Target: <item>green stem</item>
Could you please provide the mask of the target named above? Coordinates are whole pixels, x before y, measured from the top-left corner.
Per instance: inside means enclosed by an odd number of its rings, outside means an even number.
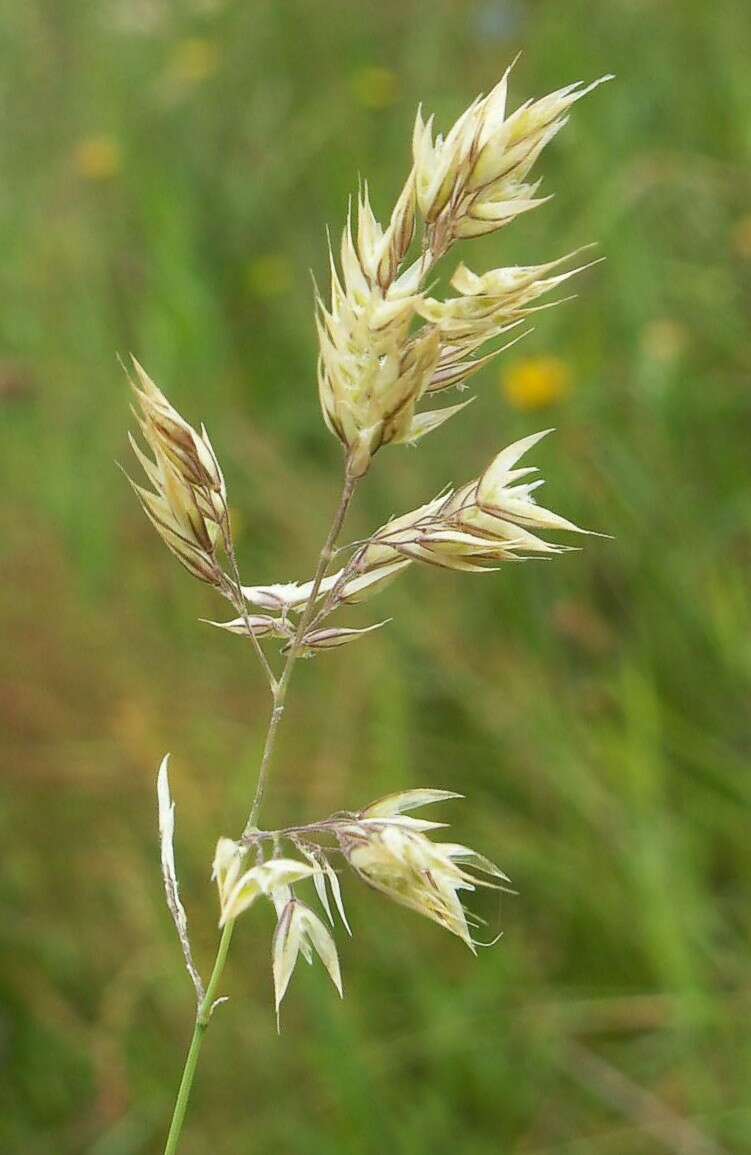
[[[320,588],[330,565],[336,544],[353,497],[357,481],[347,473],[339,503],[326,540],[320,554],[309,597],[298,624],[281,677],[273,688],[274,705],[269,728],[270,741],[266,746],[259,771],[255,794],[243,835],[248,837],[256,827],[266,787],[275,736],[285,710],[287,691],[295,664],[301,653],[306,632],[312,620]]]
[[[294,666],[302,650],[305,633],[311,621],[319,590],[330,564],[336,543],[352,499],[357,480],[347,474],[339,504],[319,559],[308,603],[301,617],[280,679],[270,678],[273,700],[273,708],[266,734],[255,794],[244,834],[254,830],[260,811],[277,734],[284,711],[288,686]],[[225,926],[221,937],[206,993],[197,1009],[195,1024],[182,1075],[163,1155],[175,1155],[184,1123],[204,1036],[210,1022],[218,988],[227,958],[235,922],[230,919]],[[235,567],[238,595],[242,598],[239,575]]]
[[[205,995],[197,1010],[195,1025],[184,1067],[169,1131],[163,1155],[172,1155],[176,1152],[185,1118],[203,1040],[211,1018],[213,1005],[229,951],[234,925],[234,919],[226,924],[221,937],[209,982]]]

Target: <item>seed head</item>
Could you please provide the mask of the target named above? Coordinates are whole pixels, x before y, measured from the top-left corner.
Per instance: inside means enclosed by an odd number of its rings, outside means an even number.
[[[417,202],[429,228],[429,246],[436,260],[457,240],[490,233],[508,224],[517,216],[543,203],[549,198],[536,197],[540,182],[526,183],[526,178],[543,149],[564,125],[571,105],[610,77],[604,77],[585,88],[577,82],[534,102],[529,101],[510,115],[505,115],[509,68],[499,83],[487,96],[476,99],[456,122],[446,136],[433,138],[433,116],[426,123],[418,109],[413,135],[413,149]]]
[[[317,295],[317,321],[320,350],[318,376],[320,401],[326,423],[347,449],[349,473],[356,477],[366,472],[373,454],[386,443],[413,440],[420,434],[413,429],[414,410],[437,363],[441,338],[431,325],[410,334],[421,298],[419,287],[420,268],[413,266],[397,278],[397,269],[412,236],[414,194],[411,179],[396,206],[389,228],[384,233],[371,211],[366,189],[359,198],[357,231],[354,235],[350,216],[343,234],[340,253],[341,277],[331,254],[331,298],[329,308]]]
[[[450,283],[461,295],[444,301],[424,297],[419,306],[420,315],[439,330],[441,349],[436,369],[425,393],[434,393],[453,386],[462,387],[471,376],[526,334],[527,330],[484,356],[476,357],[476,352],[487,343],[516,329],[536,311],[562,303],[557,300],[541,306],[531,304],[536,298],[557,288],[572,277],[590,266],[593,262],[550,276],[546,275],[572,259],[576,252],[539,266],[498,268],[481,275],[475,274],[463,263],[456,270]]]
[[[506,883],[510,880],[492,862],[468,848],[454,843],[432,842],[424,832],[444,825],[411,818],[403,812],[429,803],[457,797],[454,793],[440,790],[411,790],[379,800],[337,828],[337,837],[348,862],[363,880],[395,901],[429,918],[459,937],[475,952],[475,944],[469,926],[477,921],[469,917],[459,897],[460,890],[473,891],[478,885],[505,889],[499,882],[491,882],[477,875],[489,875]]]
[[[518,557],[558,553],[569,548],[542,540],[534,530],[559,530],[580,533],[586,532],[567,520],[537,504],[532,492],[544,482],[521,480],[537,471],[534,467],[514,469],[516,462],[549,431],[545,431],[520,440],[499,453],[478,479],[386,524],[375,534],[363,560],[364,567],[385,565],[397,555],[447,568],[474,572],[495,569],[500,562]]]
[[[134,412],[144,438],[153,455],[153,461],[144,453],[130,434],[130,443],[154,490],[146,490],[129,479],[147,515],[170,550],[193,575],[214,586],[222,586],[223,574],[216,557],[216,547],[222,541],[226,547],[230,540],[230,531],[225,482],[219,464],[204,427],[199,434],[177,412],[135,359],[132,360],[138,381],[131,381],[138,407]]]

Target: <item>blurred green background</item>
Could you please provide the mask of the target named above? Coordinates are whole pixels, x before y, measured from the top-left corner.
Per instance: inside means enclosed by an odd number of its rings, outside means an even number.
[[[595,239],[608,259],[577,282],[579,300],[539,317],[534,334],[473,383],[477,404],[417,450],[384,451],[356,503],[351,536],[475,473],[501,444],[552,424],[559,431],[535,451],[555,510],[614,536],[547,564],[518,565],[486,578],[416,570],[349,620],[396,619],[368,643],[304,664],[298,672],[264,818],[303,821],[407,785],[445,785],[469,796],[445,812],[458,839],[482,848],[506,868],[520,894],[484,911],[504,939],[475,960],[457,940],[345,879],[354,940],[339,936],[347,995],[340,1005],[320,968],[295,975],[277,1039],[270,990],[271,912],[259,909],[239,924],[224,988],[231,997],[208,1036],[183,1146],[184,1154],[405,1155],[713,1155],[751,1151],[749,708],[751,689],[750,307],[751,291],[751,23],[741,4],[692,0],[455,0],[343,3],[194,0],[32,0],[3,6],[1,57],[0,562],[1,777],[0,1150],[9,1155],[159,1153],[190,1026],[192,996],[162,897],[155,832],[154,770],[171,750],[179,866],[200,962],[207,967],[216,941],[216,901],[207,873],[217,833],[237,833],[248,799],[268,710],[263,682],[242,644],[197,623],[223,607],[174,563],[150,529],[113,462],[127,458],[128,395],[114,354],[133,351],[191,421],[205,420],[226,469],[246,582],[307,578],[336,498],[340,455],[317,413],[310,271],[326,277],[325,224],[338,231],[359,172],[369,178],[376,211],[386,215],[407,168],[409,132],[420,99],[444,127],[524,49],[513,76],[512,103],[612,70],[618,79],[582,102],[540,165],[552,203],[463,253],[475,268],[543,261]]]

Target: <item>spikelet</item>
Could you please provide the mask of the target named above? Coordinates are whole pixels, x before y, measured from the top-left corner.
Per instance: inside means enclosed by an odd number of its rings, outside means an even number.
[[[536,530],[558,530],[579,533],[588,532],[534,502],[533,491],[542,484],[541,480],[523,482],[522,478],[536,472],[535,468],[513,469],[516,462],[550,430],[520,440],[499,453],[480,478],[384,525],[377,531],[363,557],[363,567],[385,565],[397,555],[449,569],[477,572],[495,569],[501,562],[519,557],[559,553],[569,548],[542,540]]]
[[[438,361],[441,339],[431,325],[410,334],[420,300],[418,267],[413,266],[397,278],[396,274],[411,239],[414,219],[414,192],[411,177],[397,204],[388,229],[384,233],[372,212],[366,188],[360,193],[356,233],[349,216],[342,238],[340,254],[341,277],[331,254],[331,296],[329,308],[317,294],[317,322],[320,351],[318,374],[319,396],[326,424],[347,449],[348,473],[354,478],[366,473],[372,457],[383,444],[414,439],[420,434],[412,428],[415,408]]]
[[[349,477],[363,476],[376,452],[385,444],[412,444],[458,413],[462,405],[419,413],[416,408],[425,395],[461,385],[509,344],[477,358],[474,354],[483,344],[502,336],[528,316],[532,301],[574,273],[545,276],[562,262],[525,269],[497,269],[480,278],[461,266],[453,281],[461,297],[443,302],[426,296],[423,281],[434,264],[457,240],[494,231],[544,201],[525,179],[543,148],[564,124],[569,107],[602,81],[585,88],[575,83],[506,116],[507,73],[487,97],[476,99],[445,136],[433,139],[432,118],[425,123],[418,109],[413,135],[414,166],[385,230],[375,218],[365,186],[358,196],[356,229],[350,212],[341,242],[339,272],[331,255],[331,297],[328,305],[316,294],[319,347],[318,383],[320,403],[327,426],[345,446]],[[421,256],[403,269],[413,235],[417,207],[425,222]]]
[[[305,634],[303,640],[303,656],[311,656],[316,653],[337,648],[358,640],[388,624],[388,619],[363,628],[339,627],[331,627],[313,630]],[[286,646],[282,648],[282,653],[287,653],[293,644],[289,641]]]
[[[496,865],[467,847],[453,843],[432,842],[425,833],[443,825],[413,818],[403,812],[428,804],[461,797],[450,791],[422,789],[405,791],[379,800],[336,826],[336,837],[349,864],[365,882],[396,902],[417,912],[437,923],[461,939],[474,953],[476,945],[470,927],[478,921],[469,917],[459,897],[459,891],[473,891],[478,885],[506,889],[507,877]],[[499,880],[490,882],[483,875]]]
[[[288,639],[292,637],[294,632],[292,624],[286,618],[277,618],[267,615],[246,615],[224,622],[220,622],[207,619],[200,619],[205,623],[239,636],[248,637],[251,631],[256,638],[278,637]]]
[[[314,951],[322,961],[339,995],[344,996],[339,961],[334,939],[320,918],[305,904],[293,896],[287,888],[281,888],[272,895],[278,914],[277,926],[272,942],[272,971],[274,983],[277,1026],[279,1031],[279,1010],[300,953],[311,964]]]
[[[453,386],[463,387],[471,376],[516,342],[525,332],[483,356],[475,356],[476,352],[487,343],[516,329],[537,310],[561,303],[556,301],[540,306],[532,305],[537,298],[559,287],[572,277],[598,262],[592,262],[552,275],[548,275],[577,255],[578,251],[539,266],[498,268],[481,275],[474,274],[464,263],[458,266],[450,283],[461,295],[443,301],[425,297],[419,304],[419,315],[436,326],[440,335],[441,351],[433,376],[426,386],[426,393],[434,393]]]
[[[542,479],[522,480],[538,473],[534,467],[513,469],[521,457],[551,430],[547,430],[519,440],[500,452],[480,477],[455,490],[449,490],[416,509],[392,519],[375,531],[357,556],[354,571],[341,570],[323,581],[317,595],[319,599],[336,592],[336,606],[364,600],[387,586],[413,562],[423,562],[443,568],[472,572],[489,572],[507,560],[564,553],[570,547],[545,540],[539,533],[548,530],[581,534],[589,532],[536,503],[533,492],[543,484]],[[303,612],[312,591],[312,582],[242,588],[245,597],[254,606],[281,611],[282,617],[253,616],[261,632],[290,636],[291,628],[286,617],[287,611]],[[364,630],[338,629],[317,630],[305,636],[307,651],[343,645],[386,623],[381,622]],[[226,623],[212,623],[239,634],[248,634],[243,618]]]
[[[395,558],[392,553],[381,565],[373,564],[363,571],[348,578],[343,570],[330,575],[321,582],[317,594],[317,601],[329,594],[335,587],[339,586],[338,599],[339,604],[354,604],[362,602],[391,583],[399,573],[409,565],[408,559]],[[306,607],[313,588],[313,581],[281,583],[265,586],[242,587],[243,596],[251,605],[284,614],[288,611],[300,612]],[[229,628],[237,623],[226,623],[223,628]],[[267,619],[278,623],[281,619]]]
[[[144,453],[130,434],[130,443],[152,487],[149,491],[128,478],[147,516],[170,550],[193,576],[220,589],[225,580],[216,552],[218,545],[230,543],[230,531],[225,484],[221,469],[204,427],[199,434],[176,411],[137,361],[133,358],[137,381],[130,380],[140,411],[133,410],[146,442],[153,455],[153,461]]]
[[[220,837],[214,859],[213,875],[218,887],[220,903],[220,926],[236,918],[247,909],[262,895],[271,896],[278,888],[285,887],[313,874],[316,867],[293,859],[278,857],[266,862],[259,862],[242,872],[243,849],[229,839]]]
[[[428,247],[436,260],[457,240],[490,233],[510,223],[515,217],[542,204],[547,198],[537,196],[539,182],[527,183],[527,178],[540,153],[566,122],[568,110],[578,100],[610,77],[603,77],[586,87],[575,82],[535,102],[530,101],[506,116],[509,68],[497,86],[485,97],[477,98],[456,122],[446,136],[433,137],[433,116],[426,123],[418,109],[413,134],[413,152],[417,203],[428,227]]]

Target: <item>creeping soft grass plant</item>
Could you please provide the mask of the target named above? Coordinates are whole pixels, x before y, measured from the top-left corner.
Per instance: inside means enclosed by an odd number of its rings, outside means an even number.
[[[220,985],[236,921],[260,899],[273,903],[278,921],[271,948],[277,1019],[297,961],[318,955],[340,996],[343,989],[337,947],[330,929],[338,918],[349,932],[337,866],[342,863],[380,893],[436,922],[475,950],[482,921],[463,906],[462,894],[480,887],[507,888],[509,878],[489,859],[465,845],[430,838],[444,824],[412,816],[411,811],[460,796],[447,789],[413,788],[301,825],[265,831],[259,823],[275,746],[296,661],[358,641],[387,622],[356,629],[331,618],[352,603],[369,600],[416,563],[471,573],[494,571],[510,560],[549,556],[570,548],[539,536],[546,531],[587,532],[537,503],[535,469],[518,463],[545,433],[534,433],[501,450],[479,475],[394,518],[351,547],[338,544],[356,490],[384,446],[413,444],[459,413],[468,402],[425,409],[443,391],[466,388],[467,380],[519,338],[530,315],[557,302],[534,303],[580,271],[569,254],[537,266],[498,268],[479,275],[461,263],[451,276],[454,297],[434,297],[433,269],[458,243],[494,232],[545,201],[530,174],[542,150],[565,123],[570,107],[593,88],[574,84],[506,114],[508,71],[488,96],[476,99],[443,138],[418,110],[413,137],[413,165],[385,228],[376,219],[364,184],[348,216],[337,260],[332,252],[330,296],[315,295],[320,349],[318,384],[324,421],[344,447],[341,495],[311,581],[245,586],[237,565],[224,475],[205,428],[192,428],[134,359],[132,379],[136,418],[150,455],[130,439],[150,487],[132,483],[146,513],[169,549],[194,577],[212,587],[232,606],[234,618],[213,624],[243,638],[253,647],[268,683],[271,711],[255,789],[240,836],[219,838],[212,869],[219,896],[220,943],[207,983],[194,959],[173,858],[174,811],[165,757],[157,777],[161,854],[166,895],[196,995],[195,1026],[164,1151],[170,1155],[178,1146],[204,1034],[220,1001]],[[312,882],[324,918],[297,895],[300,883]],[[263,647],[281,642],[281,665]]]

